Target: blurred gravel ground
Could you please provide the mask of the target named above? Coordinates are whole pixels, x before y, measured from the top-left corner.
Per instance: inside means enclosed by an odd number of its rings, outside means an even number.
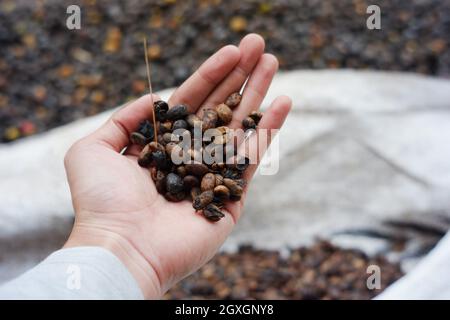
[[[448,48],[450,29],[450,1],[423,0],[401,1],[380,1],[346,0],[334,1],[312,0],[249,1],[235,0],[177,0],[152,1],[134,0],[122,1],[78,0],[62,1],[38,0],[34,1],[0,0],[0,141],[7,142],[51,128],[111,108],[146,92],[142,39],[146,34],[150,43],[148,54],[152,60],[153,83],[156,90],[177,85],[183,81],[205,58],[222,45],[229,43],[236,44],[245,33],[258,32],[266,39],[268,51],[278,55],[281,69],[308,68],[362,68],[411,71],[445,77],[450,75],[450,54]],[[79,4],[82,12],[82,30],[69,31],[66,26],[66,7],[71,4]],[[365,10],[370,3],[380,5],[382,14],[382,30],[367,30]]]

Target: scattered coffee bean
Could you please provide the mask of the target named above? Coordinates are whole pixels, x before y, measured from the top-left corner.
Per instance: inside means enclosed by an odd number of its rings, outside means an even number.
[[[176,194],[184,190],[184,187],[183,180],[181,177],[174,173],[169,173],[166,177],[166,190],[172,194]]]
[[[130,135],[130,139],[133,144],[136,144],[141,146],[145,146],[150,140],[148,139],[142,134],[138,132],[134,132]]]
[[[201,181],[201,189],[204,193],[204,191],[213,190],[215,186],[216,178],[216,176],[212,173],[208,173],[204,175]]]
[[[236,181],[228,178],[224,178],[224,184],[230,191],[230,195],[239,197],[242,195],[243,189]]]
[[[263,115],[261,112],[257,111],[252,111],[249,115],[249,117],[253,119],[256,125],[258,125]]]
[[[213,204],[210,204],[205,207],[202,212],[203,212],[204,217],[211,221],[216,222],[220,220],[220,219],[224,217],[224,215],[221,210],[217,206]]]
[[[219,221],[224,215],[221,211],[226,200],[240,201],[246,181],[240,177],[249,165],[249,158],[243,157],[231,164],[219,163],[205,164],[203,158],[203,151],[208,152],[211,156],[215,156],[218,148],[226,152],[226,159],[236,156],[237,148],[235,144],[227,144],[233,137],[226,125],[232,121],[232,109],[239,104],[241,96],[238,92],[229,96],[226,103],[219,104],[215,109],[204,109],[202,120],[194,114],[189,114],[187,105],[180,104],[171,108],[163,101],[157,101],[154,105],[158,131],[154,132],[152,123],[147,120],[140,123],[138,130],[131,135],[131,142],[144,146],[138,158],[138,165],[145,167],[150,167],[150,175],[155,184],[157,191],[170,201],[181,201],[190,196],[192,200],[192,205],[195,210],[202,210],[204,217],[211,221]],[[244,129],[255,128],[262,115],[257,112],[252,112],[243,122]],[[171,160],[173,155],[190,158],[193,162],[185,164],[177,165]],[[212,139],[199,139],[195,134],[210,129],[215,129]],[[183,141],[190,138],[193,147],[187,150],[182,149],[178,141]],[[157,142],[150,140],[157,133]]]
[[[212,190],[208,190],[203,192],[194,198],[193,203],[193,208],[197,210],[200,210],[204,208],[213,201],[214,195],[213,191]]]
[[[214,195],[220,199],[221,200],[226,200],[229,198],[230,194],[230,190],[224,185],[219,185],[214,188]]]
[[[216,110],[218,117],[221,121],[221,123],[225,125],[230,123],[232,119],[233,113],[232,115],[232,111],[229,106],[223,103],[216,107]]]
[[[226,100],[225,104],[229,106],[232,110],[233,109],[238,106],[242,98],[241,94],[238,93],[238,92],[234,92],[236,93],[231,94]]]
[[[242,122],[242,124],[245,132],[246,131],[250,129],[256,129],[256,124],[252,117],[246,117]]]
[[[187,106],[183,104],[178,104],[180,105],[176,105],[168,110],[166,114],[167,119],[172,120],[176,120],[181,119],[188,115],[188,108]]]
[[[179,120],[174,121],[172,128],[173,132],[174,131],[178,129],[187,129],[188,127],[188,123],[184,120],[183,119],[179,119]]]
[[[200,181],[199,180],[196,176],[190,175],[186,175],[183,179],[183,181],[185,188],[189,189],[189,190],[200,185]]]
[[[215,128],[218,119],[218,115],[216,111],[212,109],[206,109],[203,111],[202,126],[202,130],[205,131],[209,129]]]
[[[201,163],[197,163],[193,162],[195,163],[190,163],[185,165],[186,171],[188,173],[196,176],[200,176],[200,177],[206,174],[209,170],[209,169],[205,164]]]

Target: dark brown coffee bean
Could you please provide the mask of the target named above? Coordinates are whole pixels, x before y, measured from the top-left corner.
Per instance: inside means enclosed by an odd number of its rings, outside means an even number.
[[[170,166],[170,160],[169,162],[164,151],[157,150],[157,151],[152,152],[152,159],[158,169],[165,170],[169,168]]]
[[[168,201],[175,202],[179,202],[185,199],[186,199],[186,193],[184,192],[180,192],[175,194],[169,193],[171,192],[167,192],[165,193],[165,197]]]
[[[154,141],[153,141],[148,144],[148,145],[150,149],[152,152],[159,151],[165,151],[165,147],[159,143],[157,143]]]
[[[237,179],[233,180],[241,187],[244,188],[246,186],[247,182],[245,179]]]
[[[211,109],[206,109],[203,111],[202,126],[202,130],[205,131],[212,128],[215,128],[217,123],[218,117],[217,113],[215,110]]]
[[[174,194],[181,192],[184,188],[183,180],[181,177],[174,173],[169,173],[166,177],[166,190],[171,193]]]
[[[232,110],[233,109],[237,106],[238,106],[242,98],[242,96],[237,92],[233,93],[232,93],[226,100],[225,104],[229,106]]]
[[[154,103],[154,109],[157,122],[158,121],[164,121],[166,117],[166,114],[169,108],[167,103],[164,101],[160,100],[155,102]]]
[[[186,171],[189,174],[195,175],[196,176],[201,177],[205,174],[208,173],[209,169],[205,164],[196,162],[194,162],[185,165]]]
[[[202,209],[212,202],[214,197],[214,194],[212,190],[208,190],[203,192],[199,195],[194,198],[193,203],[193,208],[197,210],[198,210]]]
[[[165,149],[166,153],[168,156],[170,158],[172,154],[173,150],[178,150],[176,151],[180,152],[182,151],[181,146],[180,148],[176,142],[170,142],[166,144]]]
[[[217,163],[215,162],[210,165],[211,169],[211,171],[216,172],[220,172],[226,167],[224,163]]]
[[[214,129],[216,130],[214,133],[214,141],[213,139],[214,144],[219,145],[223,145],[228,143],[232,137],[232,136],[231,132],[228,127],[225,126],[221,126]]]
[[[200,126],[201,125],[201,121],[199,117],[194,114],[188,114],[185,119],[189,126],[192,128],[196,126]]]
[[[160,122],[159,127],[159,132],[162,133],[170,132],[172,129],[172,125],[173,125],[172,121],[167,121],[163,122]]]
[[[183,178],[187,175],[186,169],[182,164],[180,167],[179,165],[176,169],[178,175]]]
[[[183,178],[183,182],[186,189],[190,190],[191,188],[199,186],[200,182],[198,178],[196,176],[190,175],[188,175]]]
[[[221,211],[217,206],[213,204],[209,204],[202,212],[204,217],[208,219],[209,221],[216,222],[220,220],[220,219],[224,217],[224,215]]]
[[[236,180],[234,179],[240,179],[242,175],[243,174],[239,171],[232,168],[226,168],[226,169],[222,171],[222,176],[225,178]]]
[[[243,191],[243,188],[239,185],[234,180],[226,178],[224,178],[224,184],[230,191],[230,195],[237,196],[241,196]]]
[[[163,140],[165,144],[166,144],[172,141],[172,134],[168,132],[167,132],[163,134],[162,137]]]
[[[193,200],[202,193],[201,192],[201,191],[199,187],[193,187],[190,192],[191,199]]]
[[[249,117],[253,119],[256,125],[258,125],[263,115],[261,112],[257,111],[252,111],[249,115]]]
[[[152,160],[152,153],[149,145],[146,145],[142,150],[139,155],[138,160],[138,164],[143,167],[147,167],[151,164]]]
[[[153,139],[154,139],[154,130],[153,125],[149,120],[145,120],[140,122],[137,130],[136,131],[144,136],[144,137],[150,141]]]
[[[166,114],[167,119],[172,120],[176,120],[181,119],[188,115],[188,108],[187,106],[183,104],[178,104],[180,105],[176,105],[168,110]]]
[[[224,125],[225,125],[231,122],[233,114],[232,111],[229,106],[223,103],[217,106],[216,105],[216,109],[218,117]]]
[[[251,129],[256,129],[256,124],[254,120],[250,117],[246,117],[242,122],[242,123],[244,130],[245,131]]]
[[[214,188],[214,195],[219,198],[219,199],[224,200],[228,199],[230,195],[230,190],[224,185],[219,185]]]
[[[208,173],[204,175],[201,181],[201,189],[202,191],[213,190],[215,186],[216,177],[215,176],[213,173]]]
[[[145,146],[150,140],[148,139],[142,134],[138,132],[134,132],[130,135],[130,139],[133,144],[136,144],[141,146]]]
[[[182,119],[180,119],[175,121],[174,122],[172,128],[173,132],[174,131],[178,129],[187,129],[188,127],[188,125],[186,121]]]
[[[158,171],[156,167],[151,167],[150,170],[150,174],[153,181],[156,181],[157,177],[157,171]]]
[[[164,194],[166,191],[166,176],[164,172],[159,170],[157,170],[155,180],[155,186],[157,190],[160,194]]]
[[[235,201],[240,201],[241,199],[241,195],[230,195],[230,196],[229,200],[232,201],[237,202]]]
[[[223,179],[224,179],[222,175],[218,174],[215,174],[215,185],[218,186],[223,184]]]

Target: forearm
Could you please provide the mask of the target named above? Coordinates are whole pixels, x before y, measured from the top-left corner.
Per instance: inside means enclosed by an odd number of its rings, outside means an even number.
[[[0,299],[142,299],[143,295],[135,279],[117,257],[106,249],[98,247],[78,247],[59,250],[53,253],[38,265],[24,274],[0,287]]]

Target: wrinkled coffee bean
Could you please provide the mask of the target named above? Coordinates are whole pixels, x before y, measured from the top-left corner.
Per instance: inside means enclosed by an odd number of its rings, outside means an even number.
[[[171,193],[174,194],[176,194],[184,190],[184,187],[183,180],[181,177],[174,173],[169,173],[166,177],[166,190]]]
[[[206,218],[211,221],[216,222],[220,220],[220,219],[224,217],[224,215],[221,211],[217,206],[213,204],[210,204],[205,207],[202,212],[205,218]]]
[[[198,117],[194,114],[189,114],[185,119],[188,124],[191,128],[194,128],[195,126],[199,126],[201,125],[201,121],[199,117]]]
[[[162,151],[158,150],[153,152],[152,153],[152,159],[155,163],[156,167],[163,170],[168,169],[168,168],[170,165],[168,161],[166,156],[165,151]]]
[[[224,179],[222,175],[218,174],[215,174],[215,185],[218,186],[223,184],[223,179]]]
[[[201,191],[199,187],[193,187],[190,192],[191,199],[193,200],[202,193],[201,192]]]
[[[258,125],[260,121],[263,116],[263,114],[261,112],[257,111],[252,111],[248,116],[253,119],[256,125]]]
[[[213,201],[214,195],[213,191],[212,190],[208,190],[203,192],[194,198],[193,203],[193,208],[197,210],[200,210],[204,208]]]
[[[149,167],[152,161],[152,153],[149,145],[146,145],[142,150],[139,155],[138,160],[138,164],[143,167]]]
[[[176,120],[181,119],[188,115],[188,108],[187,106],[183,104],[178,104],[180,105],[176,105],[168,110],[166,114],[166,118],[170,120]]]
[[[214,195],[220,199],[221,200],[225,200],[229,198],[230,194],[230,190],[224,185],[219,185],[215,187],[213,191],[214,191]]]
[[[130,135],[130,139],[133,144],[138,144],[136,145],[144,146],[150,142],[151,141],[144,136],[144,135],[138,132],[134,132]]]
[[[180,192],[175,194],[168,192],[166,193],[165,194],[165,198],[170,201],[173,202],[178,202],[184,200],[186,198],[186,194],[184,192]]]
[[[178,167],[177,166],[176,172],[177,170],[177,174],[181,177],[184,178],[187,174],[186,168],[182,165]]]
[[[241,196],[243,192],[243,188],[237,183],[233,180],[228,178],[224,178],[224,184],[230,191],[230,195],[237,196]]]
[[[172,126],[172,130],[174,131],[178,129],[186,129],[188,128],[188,124],[185,120],[181,119],[174,121],[173,125]]]
[[[241,98],[240,94],[236,93],[227,98],[227,104],[219,104],[213,109],[204,109],[202,120],[194,114],[189,114],[187,105],[177,105],[169,109],[167,103],[160,101],[154,102],[155,116],[158,121],[158,130],[154,131],[151,122],[146,120],[141,123],[138,129],[130,137],[134,144],[144,145],[144,147],[138,158],[138,165],[145,167],[150,167],[150,174],[157,190],[161,194],[169,201],[181,201],[188,197],[192,198],[192,205],[195,210],[202,210],[203,215],[210,221],[217,221],[224,217],[224,213],[220,211],[228,200],[235,201],[240,200],[245,186],[245,180],[241,178],[249,163],[249,158],[244,158],[228,165],[228,161],[237,154],[237,143],[229,144],[232,139],[236,140],[226,125],[232,120],[232,108],[237,106]],[[227,163],[217,163],[207,164],[203,158],[204,152],[214,158],[221,150],[225,152]],[[243,121],[243,126],[255,128],[261,117],[261,113],[253,112]],[[175,164],[171,157],[175,154],[186,159],[191,159],[192,163],[184,164]],[[203,139],[196,134],[209,129],[215,129],[210,139]],[[179,142],[190,142],[192,147],[185,151]],[[150,140],[156,133],[157,141]]]
[[[145,120],[141,122],[140,123],[137,130],[136,131],[141,134],[146,138],[149,140],[155,139],[154,138],[154,130],[153,125],[149,120]]]
[[[232,115],[232,111],[229,106],[223,103],[217,106],[216,105],[216,110],[218,117],[224,125],[228,124],[231,122],[233,114]]]
[[[166,118],[166,114],[169,108],[168,104],[164,101],[160,100],[155,102],[154,103],[154,110],[157,122],[158,121],[164,121]]]
[[[206,109],[203,111],[202,126],[202,130],[205,131],[209,129],[211,129],[215,127],[218,119],[218,116],[216,111],[212,109]]]
[[[186,171],[189,175],[190,174],[197,176],[201,176],[200,177],[208,173],[209,169],[206,165],[202,163],[198,163],[194,162],[195,163],[190,163],[185,165]]]
[[[233,169],[231,168],[227,168],[222,172],[222,176],[225,178],[236,180],[234,179],[240,179],[241,177],[241,172]]]
[[[242,122],[242,124],[245,132],[246,131],[250,129],[256,129],[256,124],[252,117],[246,117]]]
[[[240,94],[237,92],[233,93],[226,99],[226,100],[225,104],[229,106],[232,110],[233,109],[237,106],[238,106],[242,98],[241,94]]]
[[[216,178],[214,174],[212,173],[208,173],[204,175],[201,181],[201,189],[202,191],[213,190],[215,186]]]
[[[186,175],[183,179],[183,181],[185,188],[189,189],[189,190],[200,185],[200,181],[199,180],[196,176],[190,175]]]
[[[166,121],[164,122],[160,122],[159,127],[160,134],[161,133],[171,132],[172,128],[172,121]]]

